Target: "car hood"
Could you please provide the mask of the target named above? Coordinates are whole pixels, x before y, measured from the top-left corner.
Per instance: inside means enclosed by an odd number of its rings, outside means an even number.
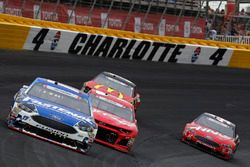
[[[189,128],[193,129],[195,131],[195,135],[201,136],[208,139],[213,141],[219,144],[227,144],[232,145],[234,140],[234,139],[225,135],[224,135],[221,133],[217,131],[201,125],[199,124],[193,123],[189,125]]]
[[[109,113],[105,111],[94,108],[93,110],[94,116],[95,119],[102,122],[119,128],[123,128],[131,131],[136,131],[136,132],[138,131],[136,123],[132,122],[130,122],[115,115]]]
[[[90,89],[95,89],[97,90],[105,93],[116,97],[124,100],[130,103],[133,103],[133,99],[132,97],[127,95],[123,93],[108,87],[104,85],[99,84],[93,81],[90,81],[86,83],[88,87],[92,88]]]
[[[35,108],[38,114],[38,115],[66,124],[72,126],[76,125],[78,122],[82,121],[86,126],[90,126],[94,127],[96,126],[95,123],[91,117],[84,113],[76,111],[66,107],[53,103],[49,102],[50,101],[43,100],[36,98],[26,97],[20,102],[23,104],[29,107],[31,107]]]

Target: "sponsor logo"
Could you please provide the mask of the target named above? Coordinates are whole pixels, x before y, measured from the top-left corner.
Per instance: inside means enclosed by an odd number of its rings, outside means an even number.
[[[200,127],[202,126],[198,126],[196,127],[190,127],[190,128],[195,130],[204,132],[213,134],[214,135],[220,136],[224,138],[229,138],[229,137],[218,132],[208,128]]]
[[[197,60],[199,55],[200,55],[201,49],[201,47],[197,47],[194,52],[191,58],[191,62],[193,63],[197,61],[195,60]]]
[[[54,21],[58,21],[59,17],[58,18],[58,13],[54,12],[44,11],[42,11],[42,18],[43,20]]]
[[[95,85],[94,88],[98,90],[99,88],[104,87],[106,86],[99,84],[97,85]],[[115,91],[114,89],[108,87],[106,91],[108,92],[106,93],[111,93]],[[124,95],[120,92],[116,91],[119,93],[118,97],[119,99],[123,99],[124,97]],[[95,92],[99,94],[106,95],[102,93],[103,92],[97,91]]]
[[[8,14],[18,16],[22,16],[22,12],[21,9],[15,8],[7,8],[9,7],[5,8],[5,13]]]
[[[52,118],[54,120],[58,120],[59,121],[63,119],[58,116],[50,114],[50,118]]]
[[[22,120],[23,119],[24,120],[28,120],[30,118],[27,116],[23,116]]]
[[[46,131],[50,132],[51,136],[52,134],[56,136],[57,134],[59,137],[63,137],[66,138],[68,135],[67,134],[60,131],[55,130],[51,128],[38,124],[35,126]]]
[[[61,32],[59,31],[57,31],[54,37],[51,42],[51,46],[50,49],[53,50],[57,47],[59,41],[61,36]]]
[[[34,104],[45,108],[50,109],[57,112],[65,114],[74,118],[77,118],[82,120],[82,119],[86,120],[86,118],[85,117],[69,111],[63,108],[46,103],[26,97],[23,101],[27,101],[27,102],[29,101]]]

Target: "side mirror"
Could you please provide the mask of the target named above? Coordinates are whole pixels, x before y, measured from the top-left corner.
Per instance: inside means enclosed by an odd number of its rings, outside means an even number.
[[[139,98],[140,97],[139,93],[136,93],[136,96],[134,97]]]
[[[22,88],[27,89],[28,89],[29,86],[25,85],[23,85]]]
[[[23,92],[28,89],[29,86],[25,85],[24,84],[20,90],[22,92]]]
[[[238,143],[240,142],[240,139],[238,133],[235,138],[235,142]]]
[[[82,91],[84,92],[86,86],[86,82],[84,82],[82,87],[81,90]]]
[[[136,93],[135,100],[136,103],[140,103],[140,94],[138,93]]]

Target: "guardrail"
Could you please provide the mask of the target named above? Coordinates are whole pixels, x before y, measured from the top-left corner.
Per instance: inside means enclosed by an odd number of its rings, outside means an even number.
[[[250,42],[250,36],[238,36],[222,35],[216,35],[215,38],[216,41],[229,42],[241,44],[248,44],[249,46]]]

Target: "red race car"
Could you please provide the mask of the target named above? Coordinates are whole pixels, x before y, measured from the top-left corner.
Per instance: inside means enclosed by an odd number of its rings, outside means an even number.
[[[82,89],[85,93],[94,88],[107,94],[109,94],[121,99],[125,100],[134,105],[135,110],[137,109],[140,104],[140,96],[136,89],[136,85],[130,81],[122,77],[112,73],[108,72],[103,72],[98,75],[92,80],[84,83]]]
[[[95,89],[91,89],[89,92],[92,102],[93,111],[95,120],[98,125],[98,131],[96,137],[96,141],[114,148],[123,152],[129,152],[132,147],[136,137],[138,133],[137,122],[135,118],[134,106],[126,101],[105,93],[101,91]]]
[[[182,141],[199,148],[210,153],[217,155],[217,156],[227,160],[230,160],[233,156],[237,149],[240,142],[239,136],[236,132],[236,125],[222,118],[209,113],[203,113],[191,123],[187,123],[182,134]]]

